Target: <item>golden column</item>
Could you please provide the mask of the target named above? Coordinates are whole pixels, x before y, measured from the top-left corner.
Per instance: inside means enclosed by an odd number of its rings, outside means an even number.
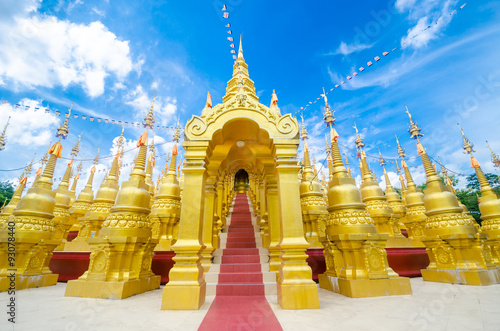
[[[404,150],[400,145],[398,137],[396,135],[396,139],[398,147],[398,154],[402,159],[401,163],[404,171],[407,182],[407,188],[405,191],[404,199],[406,207],[406,213],[404,223],[407,229],[408,237],[412,242],[413,246],[418,247],[418,246],[423,247],[424,245],[421,240],[425,234],[425,228],[428,217],[425,212],[424,195],[417,187],[412,177],[408,167],[404,159],[406,155]]]
[[[323,248],[319,238],[319,232],[323,232],[326,225],[326,220],[328,215],[326,202],[323,199],[321,189],[321,185],[318,180],[316,175],[312,170],[309,157],[309,151],[306,139],[308,139],[307,132],[302,118],[302,128],[301,137],[304,142],[304,170],[301,183],[299,187],[303,222],[305,238],[311,246],[309,248]]]
[[[147,150],[147,130],[140,138],[137,144],[139,151],[137,159],[128,181],[124,182],[119,192],[115,203],[103,224],[98,237],[89,238],[88,242],[91,248],[89,268],[79,279],[68,282],[66,289],[65,296],[97,298],[112,298],[121,299],[155,289],[160,286],[160,276],[153,275],[151,268],[154,248],[158,241],[151,238],[151,225],[148,219],[150,211],[150,196],[145,179],[145,166]],[[146,121],[145,126],[152,127]]]
[[[189,197],[189,202],[182,203],[178,237],[176,244],[172,247],[176,254],[174,258],[175,264],[169,274],[169,282],[163,289],[161,309],[180,310],[198,310],[205,301],[206,288],[200,254],[205,247],[202,243],[202,227],[204,214],[203,210],[205,194],[205,185],[207,174],[204,166],[208,141],[188,141],[184,140],[183,145],[186,164],[183,170],[184,175],[183,192],[184,197]]]
[[[330,214],[327,224],[326,233],[328,239],[342,254],[342,261],[340,258],[334,259],[334,253],[329,259],[329,273],[319,275],[320,287],[351,297],[364,297],[411,294],[411,286],[408,278],[399,277],[389,266],[387,260],[387,254],[384,248],[390,235],[377,233],[373,220],[368,212],[353,178],[349,177],[342,160],[338,143],[338,135],[333,127],[336,121],[325,97],[325,111],[324,118],[331,131],[332,145],[333,173],[328,194],[329,202],[328,210]],[[341,267],[330,265],[341,260],[343,264]]]
[[[216,183],[217,179],[215,174],[213,173],[206,178],[205,189],[204,207],[203,209],[204,213],[203,217],[202,234],[202,242],[205,247],[201,254],[202,259],[201,262],[205,274],[210,268],[212,257],[212,253],[215,249],[212,244],[214,228],[214,222],[218,222],[217,221],[214,216],[215,212],[215,207],[217,195],[216,190]]]
[[[101,184],[85,216],[78,218],[79,225],[79,231],[77,236],[73,241],[66,243],[64,250],[67,251],[90,251],[90,247],[87,241],[88,238],[96,236],[101,229],[103,223],[109,214],[112,206],[114,205],[119,188],[118,181],[118,152],[113,161],[109,174]],[[95,163],[98,159],[97,155],[94,161]]]
[[[310,246],[305,239],[301,216],[299,184],[297,180],[298,167],[296,163],[298,140],[291,140],[282,144],[275,140],[275,154],[277,158],[275,172],[277,180],[279,203],[279,213],[281,229],[281,237],[278,247],[282,252],[281,257],[282,261],[279,269],[278,290],[278,302],[283,309],[310,309],[319,308],[318,290],[316,285],[312,280],[312,271],[306,262],[307,256],[305,250]]]
[[[174,145],[172,152],[172,157],[168,171],[162,178],[158,187],[158,191],[155,197],[149,217],[152,227],[152,238],[159,240],[159,244],[155,247],[155,251],[168,251],[172,249],[171,246],[177,241],[178,225],[180,214],[181,204],[180,191],[180,187],[177,179],[176,170],[177,154],[178,156],[177,145]],[[179,141],[174,139],[176,143]]]
[[[497,283],[500,279],[500,270],[492,262],[485,242],[487,234],[479,234],[473,222],[464,213],[458,202],[456,197],[442,182],[441,178],[437,176],[429,157],[419,140],[421,130],[413,121],[407,108],[410,121],[410,130],[411,138],[417,139],[417,151],[421,158],[426,174],[427,188],[425,192],[424,202],[428,219],[426,223],[425,236],[422,240],[426,247],[430,262],[429,266],[421,271],[424,280],[429,281],[475,285],[485,285]]]
[[[356,125],[354,125],[356,132],[356,146],[360,151],[362,168],[360,168],[362,175],[363,182],[362,182],[360,190],[363,202],[366,206],[366,209],[374,221],[378,233],[386,233],[390,235],[387,245],[392,246],[396,246],[393,229],[392,227],[391,220],[393,213],[381,188],[378,183],[374,179],[370,168],[368,164],[364,150],[364,143],[360,136]]]
[[[473,150],[473,145],[465,136],[461,127],[465,153],[471,154],[471,167],[474,168],[481,188],[481,196],[478,197],[479,203],[479,209],[481,213],[482,224],[481,228],[481,232],[488,235],[487,243],[491,250],[491,261],[500,267],[500,201],[497,193],[490,185],[479,164],[472,154],[476,151]],[[485,258],[489,257],[487,251],[485,251]],[[494,162],[496,156],[492,151],[493,157]]]
[[[53,176],[57,158],[61,157],[62,146],[60,140],[49,149],[50,156],[47,165],[35,186],[29,189],[26,195],[22,197],[17,206],[0,230],[0,291],[13,290],[18,290],[35,287],[41,287],[55,285],[59,276],[51,272],[48,267],[54,249],[62,241],[53,239],[54,231],[54,208],[56,203],[55,198],[56,192],[52,190]],[[68,126],[61,125],[58,130],[58,136],[66,138],[68,132]]]
[[[273,271],[277,273],[277,281],[279,277],[279,270],[281,263],[281,253],[279,247],[281,227],[279,209],[279,201],[277,179],[272,175],[268,175],[266,178],[266,192],[268,211],[268,219],[269,245],[268,247],[270,259],[269,261],[270,271]]]
[[[267,207],[266,190],[265,175],[261,172],[259,181],[260,207],[260,220],[259,224],[260,228],[260,233],[262,240],[263,248],[269,247],[269,233],[268,214]]]

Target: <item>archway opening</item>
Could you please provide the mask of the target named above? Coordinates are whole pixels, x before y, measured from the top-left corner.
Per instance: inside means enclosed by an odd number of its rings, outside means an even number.
[[[234,190],[239,193],[246,193],[249,189],[249,177],[247,172],[243,169],[239,169],[235,174],[234,185]]]

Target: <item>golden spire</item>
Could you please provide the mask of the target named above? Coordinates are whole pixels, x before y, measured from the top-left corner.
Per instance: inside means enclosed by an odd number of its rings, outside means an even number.
[[[179,119],[178,119],[176,128],[173,135],[173,141],[177,143],[178,143],[181,137],[181,132],[179,128]]]
[[[383,157],[382,156],[380,150],[379,151],[379,155],[380,157],[379,162],[381,166],[385,169],[384,167],[387,163]]]
[[[68,113],[63,123],[58,129],[56,134],[56,138],[57,137],[65,139],[69,133],[69,119],[71,114],[73,103],[72,104],[71,108],[68,109]]]
[[[488,149],[490,150],[492,157],[492,162],[495,167],[500,167],[500,160],[498,156],[494,153],[489,144],[488,141],[486,141]]]
[[[349,161],[347,154],[344,152],[345,164],[347,166],[350,164]]]
[[[405,155],[406,157],[405,151],[401,146],[399,142],[398,136],[396,134],[396,139],[398,147],[398,151],[397,152],[399,156],[400,157],[404,159]]]
[[[271,103],[271,107],[279,106],[278,105],[278,98],[274,89],[273,90]]]
[[[93,161],[93,164],[96,165],[99,163],[99,156],[100,148],[98,148],[96,156]]]
[[[208,90],[207,94],[206,107],[211,108],[212,108],[212,102],[210,93]]]
[[[305,142],[306,139],[308,139],[308,134],[306,129],[305,128],[303,116],[301,114],[301,122],[302,126],[301,135],[301,139]]]
[[[324,122],[325,122],[327,126],[331,126],[335,125],[335,119],[336,121],[334,114],[335,111],[331,110],[331,109],[327,102],[326,95],[325,98],[325,110],[323,114],[324,116]],[[324,87],[323,90],[324,92]]]
[[[356,125],[355,122],[353,127],[356,131],[356,138],[355,143],[357,147],[361,149],[364,148],[364,144],[362,139],[359,133]]]
[[[419,128],[413,120],[407,106],[405,105],[407,115],[408,114],[410,122],[410,129],[408,130],[411,136],[411,139],[418,139],[418,138],[423,136],[424,135],[420,133],[421,129],[422,128]]]
[[[6,141],[6,130],[9,124],[11,117],[9,116],[2,133],[0,136],[0,150],[4,150],[5,149]]]
[[[240,34],[240,40],[238,54],[238,60],[240,60],[240,59],[244,61],[243,53],[242,44],[242,37]]]
[[[327,158],[330,154],[331,156],[331,148],[329,143],[328,140],[327,134],[325,134],[325,151],[327,155]]]
[[[144,118],[143,124],[144,128],[153,129],[154,129],[155,118],[154,115],[154,102],[157,97],[156,94],[156,90],[154,93],[154,97],[152,101],[151,107],[150,109]]]
[[[71,154],[73,158],[77,156],[79,152],[79,146],[81,139],[81,137],[83,133],[83,130],[82,133],[78,136],[78,140],[76,144],[73,148],[71,152]]]
[[[117,149],[120,153],[120,157],[123,157],[123,150],[125,143],[125,139],[123,135],[124,131],[124,126],[122,126],[121,134],[120,135],[116,143]]]
[[[466,137],[461,126],[457,123],[458,127],[459,126],[463,140],[463,143],[464,153],[471,154],[476,151],[473,148],[474,146]]]

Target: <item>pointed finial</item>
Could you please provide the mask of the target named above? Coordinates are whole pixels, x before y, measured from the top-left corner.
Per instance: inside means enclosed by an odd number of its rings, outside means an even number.
[[[1,135],[0,136],[0,150],[4,150],[5,149],[6,141],[6,130],[9,124],[11,117],[9,116],[6,124]]]
[[[210,92],[207,92],[207,94],[206,107],[211,108],[212,108],[212,102]]]
[[[274,89],[273,90],[271,103],[271,107],[274,107],[278,105],[278,98]]]
[[[401,146],[397,135],[394,137],[396,137],[397,145],[398,145],[398,149],[397,153],[400,155],[398,156],[404,159],[405,155],[406,157],[405,151]]]
[[[302,129],[301,134],[301,138],[304,142],[307,138],[308,140],[308,134],[304,124],[304,120],[302,114],[301,117]]]
[[[494,153],[489,144],[488,141],[486,141],[488,149],[490,150],[492,157],[492,162],[495,168],[496,167],[500,167],[500,160],[498,156]]]
[[[78,136],[78,140],[74,147],[73,148],[71,152],[72,157],[76,157],[78,155],[79,151],[79,146],[82,134],[83,134],[83,130],[82,133]]]
[[[154,156],[151,157],[155,158],[156,154],[156,147],[154,141],[154,135],[149,146],[150,153]]]
[[[329,154],[330,156],[331,150],[331,149],[328,139],[327,134],[325,134],[325,150],[328,156]]]
[[[242,42],[242,35],[240,35],[240,41],[238,55],[238,59],[244,59],[243,57]]]
[[[68,113],[66,116],[65,120],[61,126],[60,125],[57,131],[56,136],[65,140],[69,133],[69,120],[71,113],[73,105],[73,102],[71,108],[68,109]]]
[[[179,126],[179,119],[178,119],[176,128],[173,135],[173,141],[177,143],[177,141],[178,143],[181,137],[181,132]]]
[[[93,159],[93,164],[96,165],[99,163],[99,156],[100,148],[98,148],[96,156],[94,160]]]
[[[473,148],[474,145],[467,139],[464,133],[462,128],[458,122],[457,124],[460,129],[463,140],[463,145],[464,153],[471,154],[476,151]]]
[[[154,127],[155,120],[154,113],[154,102],[157,97],[156,94],[156,90],[154,93],[154,97],[152,101],[152,104],[150,109],[144,118],[143,125],[143,127],[149,129],[153,129]]]
[[[401,170],[398,164],[397,160],[395,160],[397,172],[399,175],[401,172]]]
[[[356,131],[356,138],[355,143],[357,147],[357,148],[361,148],[361,150],[365,146],[363,141],[360,135],[359,134],[358,128],[357,127],[355,122],[353,127]]]
[[[327,95],[325,91],[325,88],[324,87],[322,88],[323,92],[320,96],[322,96],[325,102],[325,106],[328,106],[328,102]]]
[[[406,111],[407,115],[408,114],[410,122],[410,129],[408,130],[411,136],[410,138],[413,139],[418,139],[418,138],[423,136],[424,135],[420,133],[421,129],[416,124],[416,122],[414,122],[408,109],[407,105],[405,105]]]
[[[331,127],[336,124],[335,121],[334,111],[331,110],[330,107],[326,101],[326,93],[325,96],[325,110],[323,114],[324,118],[324,122],[326,123],[327,127]],[[323,91],[324,93],[324,89],[323,87]]]
[[[82,159],[79,164],[77,168],[77,173],[80,173],[82,169],[82,165],[83,159]]]
[[[347,154],[344,152],[345,161],[345,165],[348,166],[350,164],[349,161]]]
[[[379,155],[380,157],[379,162],[382,167],[384,167],[387,163],[383,157],[382,156],[380,150],[379,151]]]

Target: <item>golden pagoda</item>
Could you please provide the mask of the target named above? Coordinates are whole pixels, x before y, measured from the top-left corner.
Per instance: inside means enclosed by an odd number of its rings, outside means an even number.
[[[427,187],[424,191],[424,201],[427,218],[425,229],[425,236],[422,240],[426,247],[430,262],[429,266],[421,271],[423,279],[427,281],[454,283],[472,285],[488,285],[500,282],[500,269],[492,263],[491,255],[486,244],[487,235],[483,233],[478,233],[474,221],[470,220],[461,208],[457,198],[442,181],[436,172],[429,157],[419,139],[422,135],[421,130],[412,119],[411,114],[407,111],[410,121],[410,127],[409,131],[412,138],[417,140],[417,151],[421,158],[425,170]]]
[[[405,175],[407,183],[406,190],[404,190],[404,200],[406,208],[406,213],[404,223],[408,234],[408,238],[412,241],[412,245],[416,247],[420,246],[420,247],[424,246],[421,240],[425,233],[425,228],[427,220],[427,215],[425,214],[424,195],[417,187],[413,179],[405,159],[406,154],[404,150],[400,145],[398,137],[396,135],[396,139],[398,147],[398,152]],[[403,183],[401,176],[400,179]]]
[[[360,191],[363,201],[366,205],[366,208],[374,222],[378,233],[389,233],[390,239],[394,238],[394,234],[391,222],[391,220],[393,213],[381,188],[378,183],[374,179],[370,168],[366,159],[366,155],[363,149],[364,148],[364,144],[355,124],[354,126],[356,133],[356,141],[355,139],[356,146],[360,151],[361,156],[360,161],[362,165],[360,168],[362,176],[362,182]]]
[[[500,267],[500,203],[499,196],[489,183],[478,162],[473,155],[473,145],[465,136],[461,127],[461,131],[463,139],[463,145],[465,152],[471,155],[471,167],[475,170],[481,189],[481,196],[478,198],[479,202],[479,209],[481,213],[481,217],[482,221],[481,226],[481,232],[488,236],[487,243],[491,251],[489,252],[485,249],[485,258],[487,258],[489,253],[491,253],[491,259],[494,264]],[[496,155],[490,150],[493,156],[493,163],[495,161]]]
[[[118,180],[118,152],[113,160],[110,171],[108,176],[105,176],[103,181],[100,186],[88,210],[84,216],[77,219],[79,223],[79,231],[77,237],[72,241],[65,244],[64,251],[90,251],[90,247],[87,241],[88,239],[97,235],[102,227],[102,223],[106,220],[111,208],[114,204],[119,189]],[[98,153],[94,161],[94,167],[98,162],[99,149]]]
[[[177,145],[174,145],[172,152],[172,158],[170,162],[170,167],[166,162],[165,170],[158,186],[158,191],[154,199],[149,217],[152,228],[152,239],[160,240],[154,250],[163,251],[171,250],[171,246],[177,240],[178,226],[181,205],[180,188],[176,175]]]
[[[410,244],[402,234],[401,232],[402,224],[402,219],[404,219],[406,212],[406,207],[398,193],[394,189],[391,183],[387,172],[385,168],[386,162],[383,158],[379,150],[380,158],[380,163],[383,168],[384,178],[385,178],[386,186],[385,194],[388,203],[393,212],[393,214],[390,221],[393,229],[395,239],[401,242],[403,239],[405,246]]]
[[[323,248],[320,237],[325,241],[326,239],[325,231],[326,223],[326,219],[328,218],[327,205],[322,195],[322,188],[317,178],[317,175],[312,170],[309,157],[309,149],[307,143],[308,136],[302,118],[302,128],[301,137],[304,143],[304,171],[300,187],[300,197],[305,238],[311,246],[309,248]]]
[[[98,236],[89,238],[88,242],[91,249],[89,268],[83,275],[76,280],[69,281],[66,288],[65,296],[97,298],[110,298],[121,299],[155,289],[159,287],[161,277],[153,274],[151,268],[154,248],[159,240],[152,239],[151,226],[148,217],[150,210],[150,195],[145,179],[145,168],[147,149],[147,130],[138,140],[139,153],[133,170],[128,181],[123,182],[114,204],[104,222]]]
[[[259,214],[268,216],[270,267],[278,267],[278,301],[283,309],[319,308],[317,286],[312,280],[312,272],[306,261],[305,251],[309,245],[304,237],[300,203],[297,158],[297,151],[299,143],[299,127],[297,121],[289,114],[282,116],[275,97],[272,98],[271,107],[259,103],[253,82],[250,78],[240,42],[238,55],[233,67],[233,74],[227,85],[223,102],[205,110],[201,116],[193,116],[185,125],[183,146],[186,163],[184,167],[183,197],[177,242],[173,245],[175,265],[170,271],[169,282],[163,289],[162,309],[199,309],[205,300],[206,284],[203,277],[204,269],[200,256],[213,242],[214,221],[217,215],[217,181],[227,182],[219,176],[229,177],[227,184],[227,197],[223,197],[228,207],[232,202],[236,181],[233,177],[240,169],[253,176],[257,174],[265,181],[262,185],[254,179],[248,185],[252,190],[257,205],[257,190],[266,190],[258,195],[267,199],[265,204],[260,204]],[[238,187],[245,188],[239,179]]]
[[[34,187],[30,188],[25,196],[20,199],[15,209],[0,229],[0,291],[14,290],[55,285],[59,276],[51,272],[48,266],[54,250],[62,241],[54,238],[54,210],[56,203],[56,193],[52,188],[53,176],[57,158],[61,157],[62,146],[59,140],[49,150],[50,157],[44,170]],[[59,127],[58,136],[62,138],[66,137],[68,133],[68,125]],[[15,247],[15,253],[12,257],[12,251],[9,247]]]
[[[320,287],[351,297],[367,297],[406,294],[411,294],[411,286],[408,278],[399,277],[389,266],[385,246],[390,234],[384,233],[378,233],[373,221],[362,199],[360,191],[355,184],[355,179],[350,178],[343,163],[338,143],[339,136],[334,128],[335,119],[327,104],[324,115],[325,123],[330,127],[332,142],[333,173],[328,194],[329,202],[328,208],[329,216],[326,227],[326,235],[329,242],[337,248],[324,253],[327,266],[327,272],[319,276]],[[341,259],[336,250],[341,252]],[[368,172],[367,168],[364,173]]]
[[[55,250],[63,250],[69,233],[70,229],[76,220],[72,218],[70,214],[71,200],[72,198],[69,189],[69,180],[71,176],[73,162],[79,151],[79,145],[81,136],[79,136],[77,143],[73,148],[71,152],[72,158],[68,164],[62,180],[56,191],[56,203],[54,211],[54,216],[55,228],[54,239],[62,239],[62,243]]]
[[[6,206],[4,205],[0,214],[0,229],[2,229],[4,225],[8,220],[13,211],[15,210],[21,198],[23,192],[27,184],[27,177],[31,172],[33,163],[33,159],[25,169],[19,179],[19,184],[13,194],[9,202]]]

